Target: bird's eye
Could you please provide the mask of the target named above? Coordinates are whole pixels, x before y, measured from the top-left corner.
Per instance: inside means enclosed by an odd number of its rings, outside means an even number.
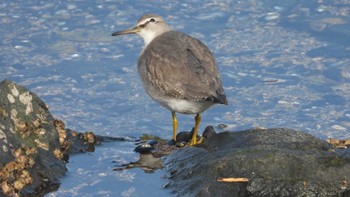
[[[154,20],[156,19],[152,18],[151,17],[150,22],[154,23],[156,21]]]

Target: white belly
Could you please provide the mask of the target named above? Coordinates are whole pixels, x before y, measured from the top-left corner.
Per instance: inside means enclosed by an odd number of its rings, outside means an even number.
[[[158,102],[164,107],[170,110],[171,111],[177,112],[185,114],[195,114],[200,113],[206,110],[212,106],[215,105],[213,104],[215,103],[202,101],[203,102],[195,101],[191,101],[179,99],[169,98],[163,98],[159,99],[154,98],[154,100],[156,100]]]

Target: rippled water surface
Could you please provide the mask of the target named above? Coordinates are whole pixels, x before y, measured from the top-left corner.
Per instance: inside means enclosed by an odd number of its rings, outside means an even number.
[[[139,136],[146,133],[170,139],[172,135],[171,114],[149,98],[144,91],[137,73],[136,61],[144,43],[139,37],[132,35],[117,37],[109,36],[116,31],[131,27],[143,13],[158,13],[175,29],[191,35],[203,41],[215,54],[229,102],[229,106],[216,106],[203,114],[200,130],[209,125],[227,124],[229,130],[239,130],[256,127],[286,127],[307,132],[323,139],[331,137],[338,138],[350,138],[350,33],[349,24],[350,0],[322,1],[216,1],[81,1],[77,0],[63,1],[27,1],[5,0],[0,3],[0,79],[11,79],[38,94],[49,106],[51,112],[55,117],[63,120],[69,128],[79,131],[92,131],[99,135],[120,136]],[[132,152],[134,145],[129,142],[116,142],[101,146],[92,154],[76,155],[72,157],[68,166],[69,171],[58,191],[47,196],[143,196],[144,192],[151,194],[171,195],[168,191],[161,188],[166,182],[163,171],[159,170],[152,174],[146,174],[140,168],[121,172],[112,171],[113,167],[136,160],[138,156]],[[189,130],[193,125],[193,116],[179,115],[179,130]]]

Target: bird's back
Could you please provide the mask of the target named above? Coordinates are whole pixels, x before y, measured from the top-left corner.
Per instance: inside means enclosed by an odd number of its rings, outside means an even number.
[[[169,31],[157,37],[148,44],[140,56],[138,63],[138,70],[146,90],[151,97],[157,100],[158,97],[167,97],[198,102],[209,102],[214,103],[227,104],[226,97],[222,86],[221,77],[216,64],[214,56],[206,46],[202,42],[183,33],[174,31]]]

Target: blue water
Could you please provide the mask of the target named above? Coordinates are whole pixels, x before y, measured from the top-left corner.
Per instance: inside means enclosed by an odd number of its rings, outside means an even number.
[[[121,171],[113,171],[113,168],[119,167],[121,165],[138,159],[138,155],[132,151],[132,145],[127,143],[114,142],[105,144],[101,147],[98,147],[95,152],[83,155],[74,155],[71,157],[67,166],[68,172],[66,176],[60,180],[62,183],[58,191],[50,193],[45,196],[54,197],[70,197],[74,196],[78,197],[83,196],[89,197],[102,196],[170,196],[171,194],[169,190],[163,189],[163,185],[167,182],[164,176],[164,171],[158,170],[153,173],[146,173],[139,168],[137,168]]]
[[[136,61],[144,43],[139,37],[131,35],[118,37],[109,36],[113,32],[131,27],[143,13],[156,13],[162,15],[174,29],[190,34],[206,43],[216,56],[229,104],[228,106],[217,106],[203,113],[200,129],[204,129],[208,125],[226,124],[229,130],[238,130],[257,127],[285,127],[304,131],[321,138],[350,138],[350,57],[349,2],[339,0],[321,3],[315,0],[306,1],[178,1],[93,1],[29,1],[5,0],[0,3],[0,79],[10,79],[28,88],[40,96],[48,105],[52,114],[65,122],[66,126],[77,131],[92,131],[99,135],[139,137],[143,132],[170,139],[172,135],[171,114],[149,98],[143,90],[136,68]],[[123,172],[116,172],[111,170],[115,165],[137,160],[137,155],[132,152],[133,144],[129,142],[120,142],[102,145],[95,153],[72,156],[68,165],[69,172],[62,180],[60,190],[47,196],[109,196],[141,196],[146,192],[162,192],[162,196],[170,194],[160,186],[167,181],[161,178],[165,174],[160,170],[153,174],[145,174],[141,169],[134,169]],[[179,115],[179,130],[189,130],[193,125],[193,116]],[[133,178],[128,180],[124,176]]]

